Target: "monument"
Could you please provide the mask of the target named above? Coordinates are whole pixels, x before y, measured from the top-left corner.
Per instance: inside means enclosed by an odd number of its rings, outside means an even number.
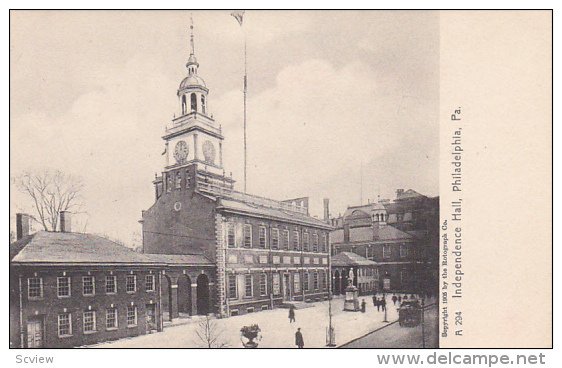
[[[345,290],[345,294],[344,311],[359,311],[360,309],[358,297],[358,288],[353,285],[353,281],[354,277],[353,268],[350,268],[348,279],[348,285]]]

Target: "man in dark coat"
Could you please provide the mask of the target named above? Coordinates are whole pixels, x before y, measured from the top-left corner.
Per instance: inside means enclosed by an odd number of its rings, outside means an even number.
[[[295,335],[295,343],[298,348],[303,348],[304,346],[304,341],[302,333],[301,334],[300,329],[299,327]]]
[[[291,323],[296,321],[295,316],[295,309],[294,305],[290,305],[289,312],[289,317],[288,315],[290,322]]]
[[[393,304],[396,305],[396,303],[398,299],[396,295],[394,294],[392,297]]]
[[[382,307],[382,311],[385,311],[386,309],[386,299],[387,298],[383,297],[380,303]]]

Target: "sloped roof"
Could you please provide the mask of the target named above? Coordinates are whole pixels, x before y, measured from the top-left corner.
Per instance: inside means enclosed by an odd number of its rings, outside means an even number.
[[[350,252],[341,252],[331,258],[331,265],[336,267],[357,266],[375,266],[378,264],[375,262],[367,259],[357,254]]]
[[[349,243],[357,242],[380,241],[385,241],[408,240],[413,239],[414,235],[408,233],[398,229],[395,227],[387,224],[387,225],[376,227],[366,226],[362,227],[350,228]],[[330,240],[332,244],[344,243],[344,229],[339,228],[330,233]]]
[[[412,239],[413,236],[390,225],[382,226],[375,228],[374,233],[374,240],[383,241],[397,240],[408,239]]]
[[[214,266],[214,263],[207,258],[203,255],[193,254],[184,255],[166,254],[144,254],[149,258],[159,263],[163,263],[169,265],[205,265]]]
[[[296,212],[281,210],[283,209],[271,208],[252,204],[234,200],[227,198],[221,198],[220,201],[219,208],[241,213],[263,217],[267,217],[289,222],[295,222],[317,227],[328,229],[332,228],[329,224],[319,219]]]
[[[10,258],[13,263],[39,263],[102,264],[157,264],[155,260],[103,237],[91,234],[41,231],[10,244]]]

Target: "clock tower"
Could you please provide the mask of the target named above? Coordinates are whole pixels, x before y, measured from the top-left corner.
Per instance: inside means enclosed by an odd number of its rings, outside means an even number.
[[[163,138],[165,142],[165,163],[162,177],[155,180],[157,198],[164,192],[169,192],[175,188],[179,189],[183,187],[191,189],[198,185],[202,187],[216,187],[232,189],[234,181],[230,177],[226,178],[222,160],[223,140],[222,130],[209,111],[208,97],[209,91],[204,80],[198,74],[199,64],[195,55],[193,28],[193,20],[190,27],[190,54],[186,65],[187,75],[181,82],[177,91],[178,103],[178,113],[166,128]]]

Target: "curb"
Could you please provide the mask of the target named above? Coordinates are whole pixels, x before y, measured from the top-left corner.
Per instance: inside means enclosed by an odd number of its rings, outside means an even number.
[[[399,320],[395,320],[395,321],[389,323],[385,325],[367,333],[363,335],[353,339],[335,347],[336,348],[341,348],[367,336],[377,332],[390,326],[398,322],[399,322]],[[424,311],[431,307],[435,306],[438,304],[434,303],[429,305],[424,306]]]

